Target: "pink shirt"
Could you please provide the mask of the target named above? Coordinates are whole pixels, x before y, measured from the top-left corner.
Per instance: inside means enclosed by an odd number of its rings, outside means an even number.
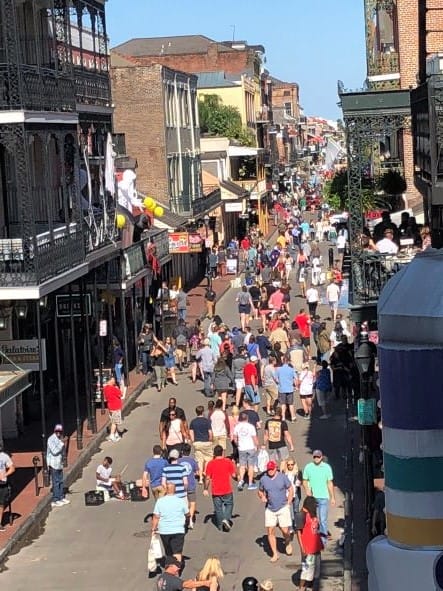
[[[283,300],[284,295],[280,290],[276,290],[270,297],[269,300],[269,304],[271,304],[274,310],[280,310]]]

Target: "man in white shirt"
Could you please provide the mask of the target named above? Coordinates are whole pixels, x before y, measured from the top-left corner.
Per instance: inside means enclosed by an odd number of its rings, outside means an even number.
[[[118,499],[124,499],[124,495],[122,489],[120,476],[111,477],[112,471],[112,463],[113,461],[111,457],[107,456],[103,459],[103,463],[98,466],[96,470],[96,485],[98,489],[103,489],[109,492],[113,491]]]
[[[343,255],[345,248],[347,240],[343,230],[340,230],[340,232],[337,237],[337,249],[339,254]]]
[[[257,450],[259,445],[256,428],[248,421],[248,415],[242,411],[239,416],[239,421],[234,429],[234,441],[238,447],[239,455],[239,475],[238,490],[241,491],[244,487],[244,477],[247,468],[248,471],[248,490],[256,490],[257,486],[254,482],[254,470],[256,463]]]
[[[326,294],[329,305],[331,312],[331,318],[335,323],[337,314],[339,297],[340,297],[340,287],[333,281],[331,281],[326,290]]]
[[[307,290],[306,295],[306,299],[308,304],[309,312],[309,313],[312,319],[315,316],[317,307],[319,300],[319,295],[318,291],[315,287],[311,285],[311,287]]]
[[[393,240],[394,235],[392,229],[388,228],[384,232],[384,238],[380,240],[376,243],[375,247],[378,252],[382,254],[398,254],[398,246]]]

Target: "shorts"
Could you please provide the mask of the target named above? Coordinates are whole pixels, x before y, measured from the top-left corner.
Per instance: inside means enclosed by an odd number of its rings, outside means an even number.
[[[183,533],[178,533],[174,534],[160,534],[161,540],[163,544],[165,551],[165,556],[171,556],[175,554],[182,554],[184,544],[185,534]]]
[[[321,559],[320,552],[316,554],[310,554],[306,555],[302,561],[302,565],[300,579],[311,583],[314,579],[318,579],[320,576],[320,569]]]
[[[0,507],[5,507],[7,504],[9,500],[9,488],[7,485],[4,485],[0,486]]]
[[[329,307],[334,310],[337,310],[338,308],[338,301],[329,301],[328,304],[329,302]]]
[[[166,494],[165,490],[163,486],[159,485],[160,486],[151,487],[151,491],[154,499],[157,500],[157,499],[162,497]]]
[[[270,459],[275,461],[277,462],[281,462],[287,460],[289,457],[289,451],[286,445],[281,447],[276,449],[269,449],[269,455]]]
[[[301,342],[304,347],[309,347],[310,345],[310,337],[301,337]]]
[[[316,391],[317,399],[319,405],[322,406],[326,404],[329,398],[329,394],[331,393],[321,390],[317,389]]]
[[[279,404],[283,404],[292,405],[294,402],[294,392],[284,393],[279,392],[278,394],[278,398]]]
[[[256,465],[257,452],[255,449],[251,450],[239,451],[239,462],[240,466],[245,467],[253,467]]]
[[[122,424],[122,421],[121,410],[116,410],[114,411],[110,411],[109,415],[111,423],[116,425],[118,426]]]
[[[272,511],[266,507],[265,512],[265,527],[267,528],[279,526],[281,528],[287,528],[292,527],[292,523],[290,507],[286,504],[281,508],[277,511]]]
[[[306,394],[308,395],[304,394],[305,395],[300,394],[300,399],[306,399],[313,398],[313,394]]]
[[[243,313],[250,314],[251,310],[251,305],[249,304],[239,304],[238,309],[238,310],[240,314]]]
[[[260,403],[260,395],[258,391],[254,390],[254,388],[250,385],[246,385],[245,388],[245,395],[248,400],[252,402],[251,403],[255,405]]]
[[[195,502],[196,502],[196,492],[195,490],[193,491],[187,491],[187,495],[188,503]]]
[[[239,390],[244,388],[245,386],[245,382],[243,378],[236,378],[235,381],[235,388]]]
[[[278,390],[276,386],[266,386],[268,387],[264,387],[264,392],[267,398],[271,403],[275,402],[278,398]]]

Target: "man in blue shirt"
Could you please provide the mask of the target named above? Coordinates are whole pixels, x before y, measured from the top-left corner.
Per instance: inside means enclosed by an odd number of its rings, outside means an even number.
[[[199,468],[195,459],[190,456],[192,446],[185,442],[182,449],[182,456],[178,460],[178,464],[186,468],[186,475],[188,480],[187,495],[189,507],[189,514],[188,529],[193,529],[194,525],[194,518],[196,511],[196,476],[199,472]]]
[[[276,368],[276,372],[275,373],[278,386],[278,397],[279,403],[282,409],[282,418],[285,419],[287,406],[289,409],[292,423],[296,421],[294,402],[294,390],[297,377],[297,372],[289,363],[289,359],[285,355],[282,366]]]
[[[185,534],[185,522],[186,518],[189,514],[187,500],[176,495],[176,488],[173,482],[167,482],[165,487],[166,489],[166,495],[157,500],[153,510],[152,527],[152,534],[159,533],[164,547],[166,556],[173,556],[181,563]]]
[[[163,469],[169,464],[162,456],[162,449],[160,445],[154,445],[153,450],[153,457],[146,462],[142,478],[142,495],[147,498],[148,497],[147,490],[150,485],[154,499],[156,500],[165,494],[162,484],[162,479]]]
[[[175,495],[182,498],[186,499],[187,495],[188,482],[188,478],[186,474],[186,468],[178,464],[178,459],[181,455],[177,449],[171,449],[169,456],[169,463],[163,468],[162,477],[162,485],[166,490],[166,485],[172,482],[175,486]]]

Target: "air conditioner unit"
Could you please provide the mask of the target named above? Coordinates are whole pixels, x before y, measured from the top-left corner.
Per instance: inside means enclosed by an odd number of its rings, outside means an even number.
[[[426,64],[426,75],[429,76],[443,74],[443,52],[438,52],[440,53],[433,54],[427,57]]]

